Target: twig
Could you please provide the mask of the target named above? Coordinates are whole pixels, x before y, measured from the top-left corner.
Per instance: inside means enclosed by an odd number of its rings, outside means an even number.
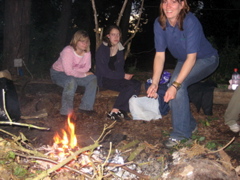
[[[110,147],[109,152],[104,162],[100,164],[99,168],[99,172],[101,172],[100,177],[97,178],[102,179],[103,179],[104,172],[104,168],[108,161],[111,153],[112,146],[112,142],[110,142]]]
[[[112,128],[116,122],[114,121],[113,123],[109,125],[109,126],[105,124],[104,127],[104,128],[101,134],[97,140],[95,141],[99,142],[103,139],[106,135],[105,136],[106,130],[107,130]],[[107,132],[107,133],[108,133],[109,132]]]
[[[7,109],[6,111],[6,106],[5,95],[5,91],[3,88],[2,90],[3,104],[3,108],[6,115],[9,121],[12,123],[12,120],[9,115]]]
[[[109,159],[111,152],[112,146],[112,142],[110,142],[110,147],[109,152],[107,157],[102,165],[104,167]]]
[[[126,166],[122,166],[123,169],[133,174],[134,174],[140,178],[146,180],[150,179],[150,177],[146,175],[137,173],[137,172],[131,169]]]
[[[12,125],[25,126],[29,128],[33,128],[43,130],[50,130],[50,128],[36,126],[34,125],[23,123],[14,122],[0,121],[0,124],[7,124]]]
[[[49,157],[35,150],[30,150],[16,144],[14,144],[13,143],[12,148],[14,148],[14,150],[18,150],[29,154],[33,154],[35,156],[47,158]]]
[[[135,171],[127,167],[126,165],[132,164],[134,162],[130,161],[132,162],[128,162],[123,164],[111,163],[107,163],[106,165],[110,167],[120,167],[129,172],[141,178],[142,179],[147,180],[151,178],[149,176],[138,173]],[[100,164],[103,162],[94,162],[96,163],[100,163]],[[105,175],[105,177],[109,176],[110,175]],[[95,175],[95,173],[93,177],[94,179]],[[86,167],[88,167],[87,165]]]
[[[44,130],[48,130],[51,128],[39,127],[34,125],[22,123],[13,122],[11,118],[8,113],[7,109],[6,108],[5,94],[5,90],[3,88],[2,90],[3,104],[3,108],[6,115],[9,121],[9,122],[4,121],[0,121],[0,124],[4,124],[15,125],[22,126],[26,126],[30,128],[32,127],[33,128]]]
[[[65,165],[76,157],[83,152],[91,150],[97,148],[99,146],[98,142],[95,142],[94,144],[83,148],[75,152],[70,156],[64,160],[60,163],[53,167],[54,168],[48,169],[49,170],[43,172],[35,178],[31,180],[38,180],[42,179],[47,176],[51,173],[57,170],[63,166],[65,166]]]
[[[128,162],[130,163],[120,164],[113,163],[109,163],[106,165],[113,167],[120,167],[129,172],[141,178],[142,179],[147,180],[151,178],[149,176],[138,173],[135,171],[131,169],[126,166],[127,164],[131,164],[133,162]]]
[[[230,145],[235,139],[235,137],[233,137],[229,143],[228,143],[223,147],[215,151],[210,151],[206,153],[208,154],[216,153],[224,149]]]
[[[47,158],[39,157],[25,155],[18,153],[15,152],[16,155],[19,156],[24,157],[30,159],[35,159],[43,161],[48,162],[55,164],[58,164],[58,162]],[[67,170],[68,169],[77,173],[85,176],[89,178],[92,178],[86,174],[82,172],[72,168],[66,165],[64,166]]]
[[[18,139],[20,139],[16,136],[8,132],[1,129],[0,130],[1,131],[13,137],[13,139],[15,143],[10,144],[12,145],[12,146],[15,150],[19,150],[27,153],[32,154],[43,157],[47,157],[47,156],[35,150],[30,150],[23,147],[22,147],[20,143],[22,143],[29,147],[29,145],[23,141],[22,140],[19,144]]]
[[[34,149],[32,147],[25,142],[24,141],[23,139],[16,136],[15,135],[8,132],[2,129],[0,129],[1,132],[2,130],[2,132],[7,134],[11,136],[12,136],[13,140],[18,144],[21,146],[18,141],[18,140],[22,140],[19,142],[22,143],[28,147],[32,149]]]
[[[16,136],[15,135],[8,132],[2,129],[0,129],[0,131],[1,131],[11,136],[15,139],[18,137]]]

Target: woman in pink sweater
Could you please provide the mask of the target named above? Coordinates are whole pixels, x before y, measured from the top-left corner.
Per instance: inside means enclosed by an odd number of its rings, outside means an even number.
[[[89,115],[94,113],[93,109],[93,105],[94,105],[97,86],[97,80],[95,75],[91,71],[90,73],[91,63],[90,42],[88,34],[86,31],[78,30],[74,35],[69,45],[64,48],[60,54],[58,59],[52,66],[50,70],[51,77],[52,81],[63,88],[62,97],[62,106],[60,112],[61,115],[67,115],[73,111],[73,102],[75,93],[78,86],[85,86],[85,91],[83,96],[79,107],[79,111],[85,113],[89,114]]]

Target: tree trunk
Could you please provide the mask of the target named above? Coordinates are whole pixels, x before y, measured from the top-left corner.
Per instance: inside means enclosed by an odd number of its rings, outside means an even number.
[[[4,56],[2,65],[3,69],[8,69],[12,75],[14,75],[18,74],[17,68],[14,68],[14,59],[21,59],[23,60],[25,64],[27,64],[29,59],[29,42],[30,38],[29,34],[30,28],[30,18],[31,4],[31,0],[8,0],[6,1],[5,1],[4,24],[4,40],[3,44],[4,46],[3,50]]]
[[[66,38],[69,36],[67,36],[69,25],[71,14],[71,10],[72,0],[63,0],[61,16],[59,20],[58,29],[58,31],[56,37],[56,48],[57,52],[60,52],[66,44],[66,43],[70,43],[65,41],[69,40]]]

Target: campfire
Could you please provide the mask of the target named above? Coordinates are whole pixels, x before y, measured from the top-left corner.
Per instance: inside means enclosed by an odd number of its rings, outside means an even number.
[[[105,176],[106,177],[112,176],[114,172],[115,176],[123,177],[123,175],[128,177],[135,178],[137,174],[133,174],[127,171],[133,171],[130,169],[135,169],[137,165],[130,163],[125,164],[120,152],[116,150],[115,154],[111,154],[111,142],[109,152],[104,152],[101,147],[98,143],[104,136],[104,132],[94,144],[87,147],[82,148],[78,147],[77,138],[75,132],[75,124],[70,120],[74,119],[74,114],[69,114],[67,118],[67,122],[65,128],[60,130],[59,132],[56,132],[53,138],[54,142],[52,146],[48,146],[50,145],[39,147],[38,150],[44,151],[44,154],[47,155],[53,159],[55,159],[55,162],[53,162],[38,160],[38,161],[42,168],[48,170],[49,168],[53,169],[55,166],[59,166],[58,172],[68,171],[70,170],[89,178],[96,177],[96,176],[101,177]],[[113,124],[104,128],[103,132],[111,128]],[[60,165],[58,164],[64,163],[64,165]],[[101,170],[101,172],[97,171]]]
[[[66,129],[62,129],[61,132],[63,133],[59,134],[57,131],[53,138],[54,142],[53,146],[56,151],[57,154],[60,158],[60,160],[63,159],[69,155],[71,151],[75,149],[75,150],[78,149],[77,144],[77,138],[75,132],[75,125],[71,120],[74,116],[72,113],[68,115]]]

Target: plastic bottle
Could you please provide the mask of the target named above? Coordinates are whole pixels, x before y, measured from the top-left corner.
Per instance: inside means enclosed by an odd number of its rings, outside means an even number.
[[[234,90],[238,87],[240,79],[240,74],[239,76],[238,69],[236,68],[234,68],[234,71],[232,75],[232,90]]]

